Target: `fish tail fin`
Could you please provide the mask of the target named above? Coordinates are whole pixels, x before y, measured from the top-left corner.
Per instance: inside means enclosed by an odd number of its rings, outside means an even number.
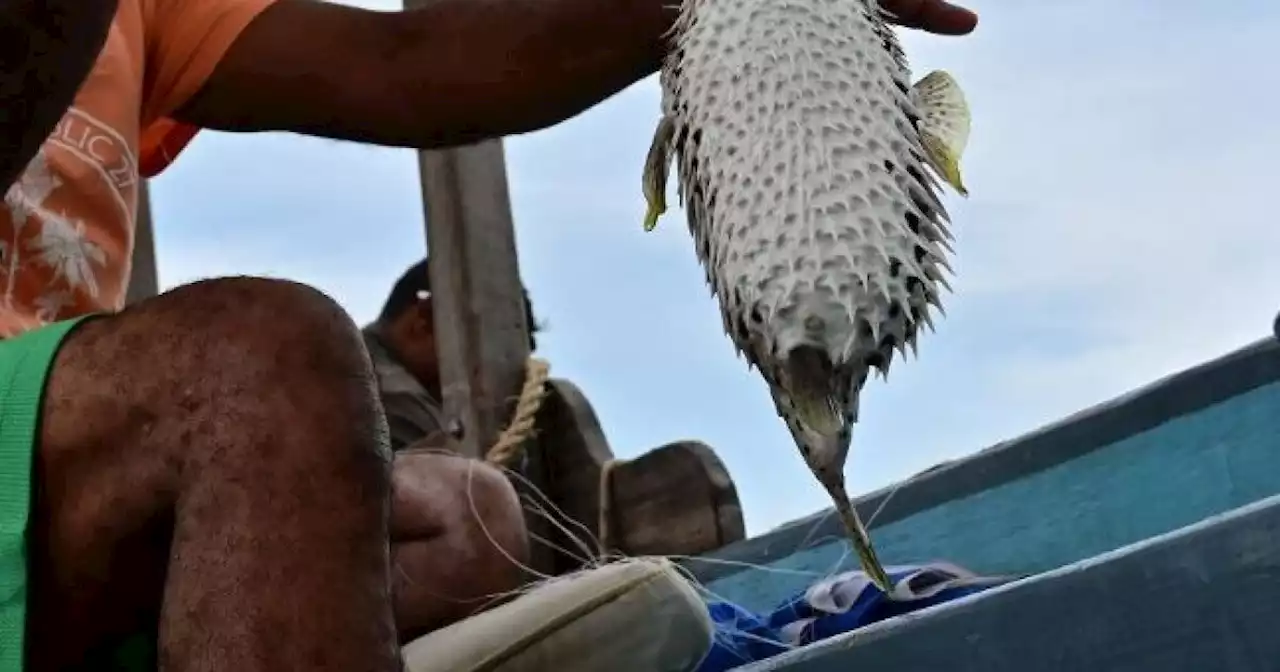
[[[912,86],[911,95],[920,115],[919,131],[928,162],[941,178],[962,195],[967,196],[968,192],[963,182],[959,164],[967,146],[971,125],[971,116],[965,95],[953,77],[945,71],[938,70],[930,73]]]
[[[653,139],[645,161],[642,182],[643,190],[647,205],[646,213],[643,221],[645,231],[652,231],[656,226],[658,218],[666,211],[666,189],[669,167],[671,146],[675,128],[674,120],[664,115],[655,130]]]

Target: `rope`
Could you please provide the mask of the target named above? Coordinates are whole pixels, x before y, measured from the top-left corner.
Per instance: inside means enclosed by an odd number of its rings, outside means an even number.
[[[536,415],[546,397],[546,385],[549,374],[549,364],[544,360],[532,357],[527,360],[525,368],[525,380],[519,394],[511,422],[499,435],[494,444],[486,453],[486,461],[502,466],[508,466],[519,457],[525,444],[535,433]]]
[[[607,555],[612,547],[613,528],[613,510],[614,499],[612,491],[612,471],[626,461],[614,458],[607,461],[601,466],[599,489],[599,509],[597,533],[602,558]]]
[[[527,442],[536,433],[536,416],[547,396],[547,383],[549,376],[549,363],[541,359],[532,357],[527,360],[525,368],[525,380],[519,394],[511,422],[499,435],[494,444],[486,453],[486,462],[507,467],[519,457]],[[610,459],[601,466],[599,493],[599,510],[597,531],[602,552],[607,553],[611,545],[613,515],[612,472],[624,460]]]

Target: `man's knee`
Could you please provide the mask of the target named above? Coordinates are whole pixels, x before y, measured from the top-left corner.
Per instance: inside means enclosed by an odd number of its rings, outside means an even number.
[[[389,487],[385,426],[378,407],[370,367],[356,328],[338,305],[319,292],[294,283],[248,278],[197,282],[143,302],[118,315],[90,321],[71,334],[56,358],[46,391],[40,451],[41,468],[47,478],[82,481],[73,491],[104,498],[121,483],[135,483],[139,507],[153,509],[162,493],[176,493],[194,478],[243,468],[260,480],[300,471],[333,473],[373,496],[385,497]]]
[[[471,547],[476,553],[491,558],[503,558],[502,562],[510,566],[512,559],[523,564],[527,560],[528,542],[520,500],[506,475],[500,470],[486,463],[453,455],[409,450],[397,454],[393,471],[392,537],[410,539],[431,536],[448,536]]]
[[[440,627],[493,603],[494,596],[504,595],[520,587],[528,560],[528,542],[518,496],[501,471],[481,462],[450,455],[409,450],[396,454],[393,472],[392,524],[394,594],[398,624],[403,635],[411,635]]]
[[[243,375],[334,376],[341,378],[370,377],[369,368],[356,325],[334,300],[313,288],[293,282],[246,277],[202,281],[184,286],[127,310],[119,319],[130,321],[135,329],[147,329],[172,350],[189,354],[187,364],[205,374]]]
[[[168,490],[178,484],[159,485],[164,472],[184,471],[184,465],[223,461],[261,463],[292,459],[281,452],[302,453],[310,461],[371,465],[383,492],[388,485],[384,422],[378,407],[371,369],[356,326],[336,303],[318,291],[296,283],[253,278],[199,281],[145,301],[117,315],[87,322],[70,335],[55,360],[46,393],[41,449],[56,473],[61,460],[99,460],[101,455],[81,456],[108,446],[119,457],[103,477],[138,482]]]
[[[188,340],[189,344],[174,343],[173,349],[187,359],[185,370],[174,374],[174,378],[187,380],[188,390],[203,383],[205,398],[216,405],[227,422],[237,417],[254,424],[264,438],[272,434],[273,450],[304,453],[304,463],[317,460],[354,466],[353,479],[369,467],[373,470],[364,486],[386,493],[389,455],[385,443],[385,426],[377,402],[371,367],[356,325],[336,302],[317,290],[297,283],[255,278],[232,278],[192,284],[174,291],[157,300],[155,312],[170,313],[171,337]]]
[[[501,548],[501,555],[510,565],[512,560],[526,565],[528,561],[528,540],[523,511],[519,497],[506,474],[497,468],[481,461],[471,461],[466,477],[458,485],[467,499],[472,515],[466,528],[467,532],[476,543],[487,543]]]
[[[133,306],[120,314],[88,322],[71,335],[59,354],[55,369],[70,369],[96,376],[104,384],[121,377],[135,387],[155,388],[179,382],[185,387],[235,384],[244,388],[254,376],[276,381],[278,375],[373,379],[357,328],[338,304],[318,291],[296,283],[255,278],[230,278],[203,281],[183,286]]]
[[[33,551],[42,568],[33,585],[43,601],[37,635],[84,627],[86,641],[101,634],[88,632],[94,610],[155,609],[169,557],[170,522],[177,504],[181,528],[224,531],[241,524],[231,518],[252,509],[255,523],[277,529],[285,518],[297,534],[323,540],[340,533],[372,547],[386,540],[359,539],[359,530],[377,530],[384,519],[390,482],[384,424],[378,407],[368,360],[356,329],[339,306],[319,292],[293,283],[240,278],[194,283],[140,303],[118,315],[88,321],[70,335],[57,355],[46,387],[37,455]],[[101,570],[119,557],[150,569],[125,575]]]

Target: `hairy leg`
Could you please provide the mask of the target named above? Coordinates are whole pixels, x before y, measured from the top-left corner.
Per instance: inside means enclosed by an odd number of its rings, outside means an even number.
[[[389,475],[384,422],[377,408],[369,366],[355,327],[337,305],[315,291],[290,283],[243,278],[197,283],[149,300],[120,314],[86,323],[69,337],[55,361],[46,392],[40,443],[37,448],[30,565],[29,670],[66,670],[102,642],[160,622],[160,666],[174,672],[318,670],[388,672],[400,666],[389,593],[388,517]]]
[[[520,502],[513,487],[502,472],[480,461],[412,449],[398,453],[394,461],[391,535],[394,596],[397,624],[404,640],[457,621],[495,603],[493,597],[518,589],[524,577],[522,566],[528,563],[528,542]]]

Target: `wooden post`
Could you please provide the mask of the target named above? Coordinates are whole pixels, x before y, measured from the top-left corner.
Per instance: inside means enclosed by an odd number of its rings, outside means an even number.
[[[148,181],[140,181],[138,197],[137,214],[131,272],[126,294],[126,305],[129,305],[158,294],[158,278],[152,218],[149,196]]]
[[[530,353],[503,154],[501,141],[488,141],[481,144],[444,151],[420,153],[432,291],[445,414],[457,422],[455,437],[469,456],[482,457],[511,417],[514,401],[523,383],[525,363]]]
[[[420,152],[419,159],[426,214],[426,231],[444,410],[450,424],[447,428],[464,454],[482,459],[510,418],[524,378],[529,351],[522,285],[519,274],[502,141],[487,141],[480,144],[443,151]],[[542,490],[547,478],[534,441],[530,441],[518,470],[534,487]],[[530,565],[539,572],[551,573],[555,562],[553,550],[535,541],[531,545]],[[531,537],[551,538],[551,527],[539,515],[526,516]]]

